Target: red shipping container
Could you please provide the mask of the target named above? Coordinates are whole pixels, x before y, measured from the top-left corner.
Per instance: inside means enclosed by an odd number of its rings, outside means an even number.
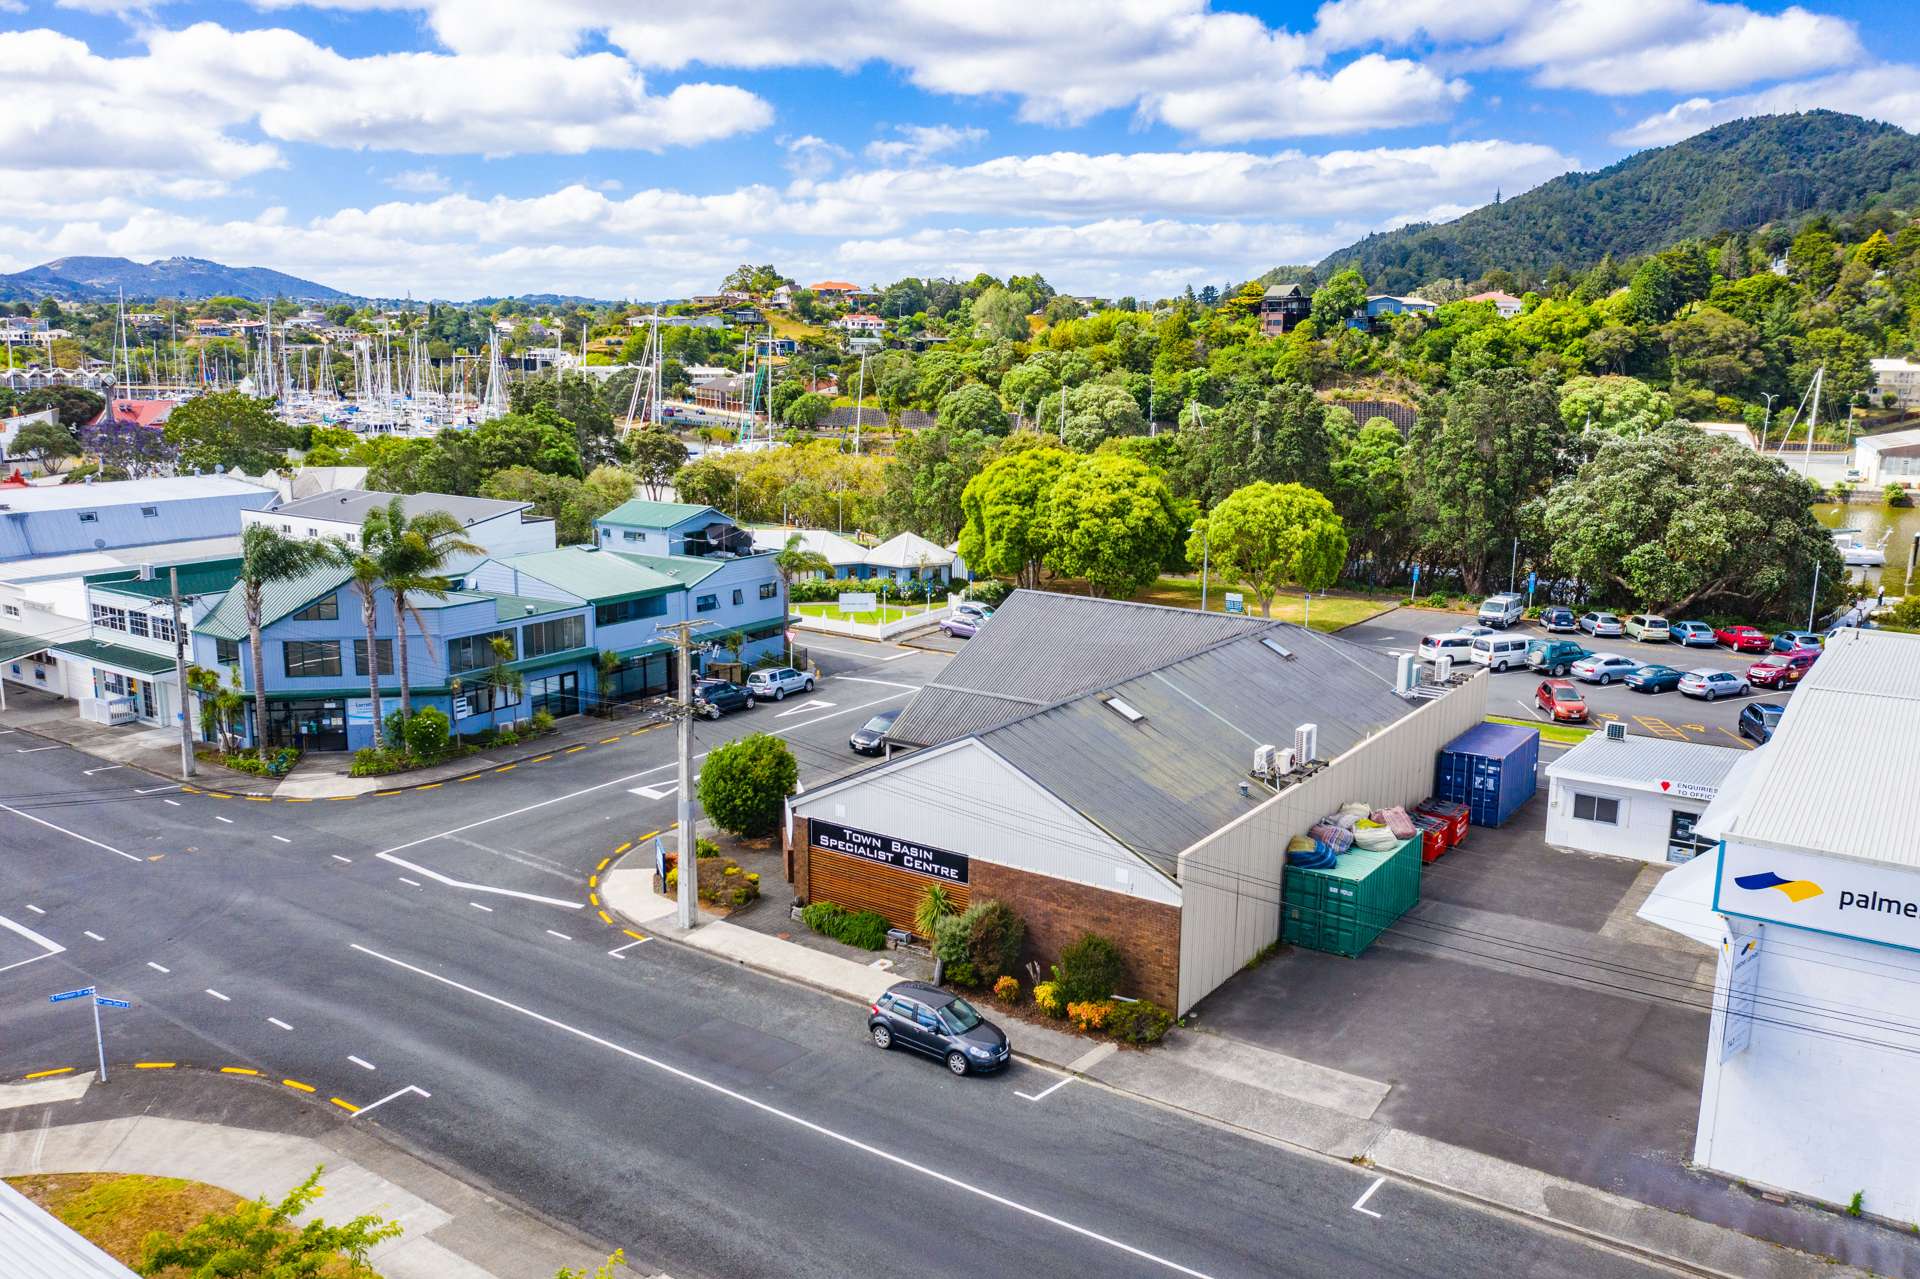
[[[1435,862],[1451,845],[1451,823],[1442,818],[1416,813],[1411,817],[1422,838],[1422,855],[1424,864]]]
[[[1416,811],[1448,821],[1451,826],[1451,848],[1464,843],[1468,831],[1470,811],[1465,803],[1434,798],[1430,798],[1417,806]]]

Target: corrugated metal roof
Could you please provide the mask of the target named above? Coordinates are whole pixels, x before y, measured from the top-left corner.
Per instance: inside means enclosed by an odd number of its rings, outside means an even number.
[[[1920,867],[1920,792],[1912,785],[1916,761],[1920,759],[1920,635],[1849,629],[1836,632],[1794,693],[1768,744],[1759,749],[1753,776],[1719,826],[1724,838],[1910,867]]]
[[[49,646],[50,641],[44,637],[34,636],[0,629],[0,662],[10,661],[27,654],[41,651]]]
[[[237,579],[242,561],[238,558],[228,558],[210,562],[178,566],[179,587],[183,596],[223,593],[231,588]],[[154,578],[145,581],[137,577],[119,578],[103,575],[106,580],[89,579],[93,589],[149,599],[162,599],[170,597],[171,587],[168,565],[156,565]]]
[[[136,1274],[9,1185],[0,1180],[0,1239],[4,1239],[8,1274],[39,1279],[137,1279]]]
[[[241,539],[238,535],[223,535],[128,547],[108,548],[37,557],[0,564],[0,581],[23,582],[50,580],[124,571],[144,563],[159,565],[232,557],[239,552]]]
[[[136,672],[148,676],[173,673],[175,665],[173,658],[130,647],[87,639],[43,645],[56,654],[85,660],[117,669]]]
[[[493,600],[496,605],[498,620],[503,623],[526,620],[551,614],[580,609],[585,606],[573,602],[488,592],[462,592],[463,595]]]
[[[866,562],[871,566],[901,569],[916,569],[950,565],[955,557],[953,553],[926,538],[910,532],[903,532],[866,552]]]
[[[867,562],[867,550],[839,534],[824,530],[776,527],[754,527],[749,530],[756,550],[776,552],[785,549],[789,540],[796,535],[800,538],[800,549],[820,554],[832,565],[859,565]]]
[[[1658,788],[1660,782],[1718,790],[1734,765],[1746,757],[1747,752],[1730,747],[1632,735],[1621,741],[1610,741],[1604,732],[1595,732],[1552,762],[1545,771],[1551,777]]]
[[[636,499],[629,500],[600,517],[598,522],[649,529],[667,529],[708,512],[724,519],[714,508],[706,505]]]
[[[728,560],[680,556],[659,556],[620,552],[604,552],[600,554],[611,554],[662,574],[685,586],[696,584],[724,567]]]
[[[1234,638],[1259,633],[1279,624],[1207,612],[1026,590],[1015,591],[942,672],[910,701],[889,736],[908,745],[928,746],[981,731],[1030,711],[1167,665]]]
[[[54,510],[83,510],[125,505],[239,496],[262,497],[264,492],[258,485],[223,475],[162,477],[24,488],[10,488],[0,495],[0,510],[27,512]]]
[[[396,495],[401,499],[403,512],[409,518],[427,511],[444,511],[467,527],[484,520],[527,509],[532,503],[437,493],[395,494],[381,491],[333,490],[283,504],[272,511],[276,517],[324,519],[360,525],[375,508],[385,508]]]
[[[284,617],[303,608],[321,596],[337,589],[352,579],[351,569],[327,563],[297,577],[265,583],[262,589],[261,622],[263,629]],[[195,633],[233,641],[244,640],[248,634],[242,588],[237,585],[226,593],[212,611],[193,628]]]
[[[681,580],[634,558],[577,545],[510,557],[498,561],[516,571],[568,593],[594,602],[680,589]]]

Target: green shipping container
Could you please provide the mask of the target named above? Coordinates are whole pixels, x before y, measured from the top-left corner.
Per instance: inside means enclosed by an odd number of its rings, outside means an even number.
[[[1289,866],[1284,870],[1282,939],[1289,944],[1357,958],[1385,929],[1419,901],[1422,839],[1417,835],[1392,850],[1376,852],[1356,848],[1340,856],[1336,867],[1325,869],[1305,869]]]

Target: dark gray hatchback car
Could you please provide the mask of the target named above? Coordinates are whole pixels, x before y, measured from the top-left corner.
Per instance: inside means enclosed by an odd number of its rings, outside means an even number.
[[[900,1045],[943,1060],[952,1073],[959,1076],[1004,1068],[1010,1057],[1010,1046],[1004,1032],[981,1016],[966,1000],[925,982],[898,982],[871,1004],[867,1030],[875,1045],[885,1050]]]

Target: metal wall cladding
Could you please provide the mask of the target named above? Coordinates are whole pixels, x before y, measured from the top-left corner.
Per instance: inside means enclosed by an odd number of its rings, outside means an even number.
[[[1356,958],[1396,920],[1419,902],[1423,839],[1418,834],[1390,850],[1375,852],[1357,848],[1340,855],[1336,867],[1312,870],[1288,866],[1284,874],[1282,939],[1289,944]]]
[[[1539,731],[1515,725],[1481,724],[1448,743],[1436,760],[1435,796],[1467,804],[1472,824],[1497,827],[1509,820],[1535,793],[1539,746]]]

